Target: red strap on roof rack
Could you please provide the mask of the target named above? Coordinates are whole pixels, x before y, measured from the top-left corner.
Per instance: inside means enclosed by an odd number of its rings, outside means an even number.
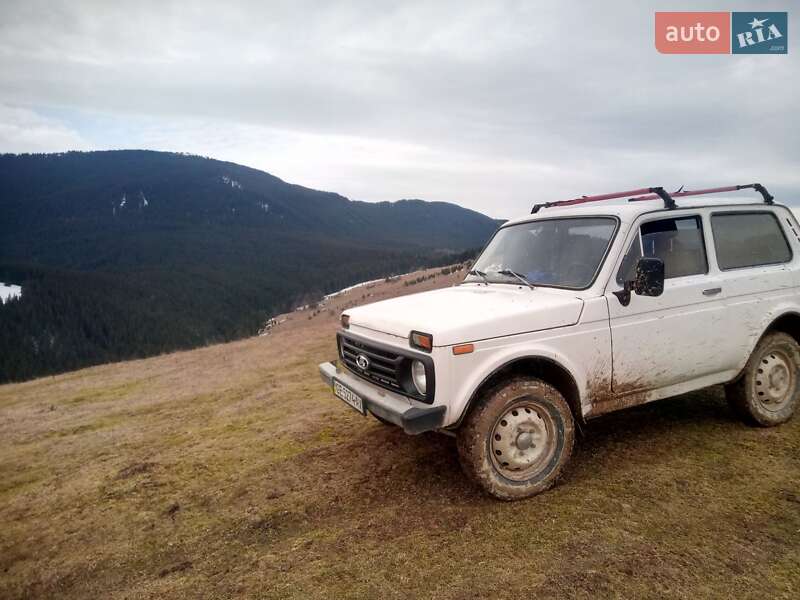
[[[753,189],[759,192],[762,196],[766,204],[773,204],[774,197],[768,192],[764,186],[759,183],[729,186],[696,190],[679,191],[671,194],[672,198],[691,196],[711,194],[738,191],[742,189]],[[650,194],[642,196],[628,199],[632,202],[656,199],[659,195],[654,194]]]
[[[642,201],[660,198],[664,200],[665,208],[672,209],[677,208],[673,198],[736,191],[743,189],[754,189],[761,194],[766,204],[773,204],[774,197],[759,182],[750,184],[739,185],[688,191],[678,191],[670,194],[661,187],[655,187],[591,196],[585,196],[573,199],[536,204],[532,208],[531,214],[537,213],[541,208],[568,206],[606,200],[629,197],[629,201]]]
[[[644,194],[653,194],[653,198],[660,197],[664,199],[666,205],[670,208],[674,207],[674,203],[662,187],[652,187],[592,196],[585,196],[574,199],[535,204],[532,209],[531,214],[537,213],[542,208],[547,208],[559,206],[567,206],[599,201],[622,198]],[[644,200],[645,196],[641,196]]]

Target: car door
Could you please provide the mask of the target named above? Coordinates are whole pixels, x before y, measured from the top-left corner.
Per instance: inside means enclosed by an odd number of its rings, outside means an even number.
[[[673,212],[642,215],[633,229],[615,281],[611,281],[606,291],[609,308],[612,343],[612,391],[615,396],[670,386],[717,372],[722,368],[715,349],[724,342],[724,312],[718,278],[709,274],[708,249],[701,212]],[[613,292],[622,288],[622,282],[632,278],[636,263],[641,256],[656,257],[665,261],[665,283],[662,295],[654,298],[633,294],[629,306],[623,306]]]
[[[727,344],[719,349],[720,355],[734,371],[740,369],[762,333],[767,321],[786,311],[786,306],[794,306],[797,287],[796,259],[792,247],[797,244],[797,234],[789,214],[779,215],[774,211],[786,212],[785,209],[749,208],[714,210],[710,215],[711,234],[729,321],[727,329]]]

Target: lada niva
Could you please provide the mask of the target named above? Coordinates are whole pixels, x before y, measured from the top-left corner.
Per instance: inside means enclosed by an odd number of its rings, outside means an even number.
[[[335,395],[353,408],[412,434],[435,430],[455,434],[463,471],[495,497],[509,500],[530,496],[552,487],[571,456],[577,425],[610,412],[722,383],[734,411],[753,425],[772,426],[788,421],[797,407],[800,328],[800,226],[791,210],[775,202],[760,183],[668,194],[663,188],[649,188],[537,205],[527,217],[507,222],[496,231],[460,285],[350,308],[341,315],[337,361],[320,364],[320,373]],[[760,192],[762,199],[682,199],[748,188]]]

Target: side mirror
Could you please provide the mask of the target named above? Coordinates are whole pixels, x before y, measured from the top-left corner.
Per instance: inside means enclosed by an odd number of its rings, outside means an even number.
[[[636,278],[634,282],[633,289],[637,295],[656,297],[663,293],[665,276],[665,272],[663,260],[656,258],[643,257],[638,260],[636,271]]]
[[[638,295],[655,297],[660,296],[663,292],[665,275],[664,274],[664,263],[660,258],[642,257],[637,263],[635,276],[634,280],[625,282],[622,290],[613,292],[619,300],[622,306],[628,306],[631,298],[631,291],[633,291]]]

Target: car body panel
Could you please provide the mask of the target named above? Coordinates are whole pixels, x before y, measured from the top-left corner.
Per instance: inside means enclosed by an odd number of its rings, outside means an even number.
[[[574,325],[578,321],[584,302],[574,295],[542,288],[533,290],[525,286],[493,283],[489,284],[468,284],[389,299],[349,310],[350,324],[404,338],[413,330],[431,334],[437,347]]]

